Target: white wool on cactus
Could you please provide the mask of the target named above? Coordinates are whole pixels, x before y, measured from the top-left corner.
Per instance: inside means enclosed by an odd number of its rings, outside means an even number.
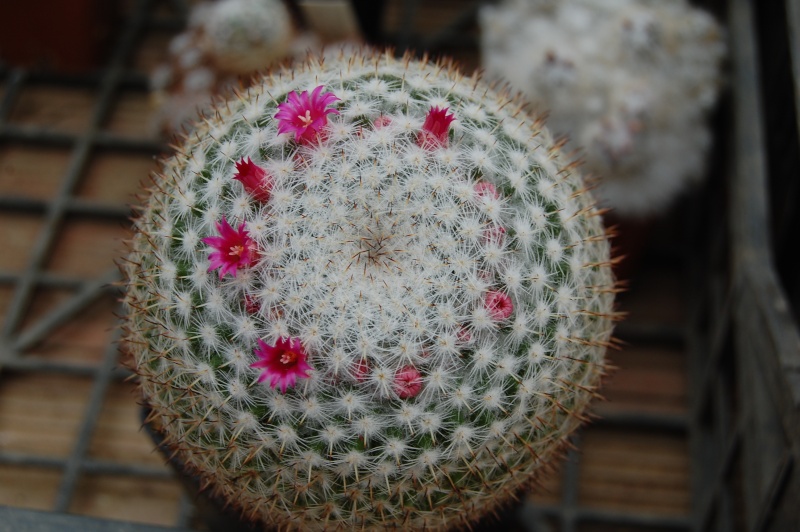
[[[708,112],[715,102],[721,81],[721,63],[726,51],[722,30],[711,16],[682,0],[507,0],[499,5],[483,7],[480,14],[482,59],[488,77],[506,80],[514,89],[522,92],[537,112],[547,112],[549,128],[557,135],[566,135],[570,140],[567,149],[580,148],[585,162],[584,171],[599,179],[596,194],[603,205],[612,208],[621,216],[653,215],[665,210],[680,192],[702,177],[710,136],[706,121]]]
[[[274,60],[280,59],[287,55],[293,31],[292,22],[289,12],[281,0],[218,0],[218,1],[200,5],[193,11],[188,24],[201,34],[201,45],[205,52],[214,59],[217,68],[223,71],[238,73],[246,73],[265,68]]]
[[[453,528],[482,517],[540,478],[559,455],[597,389],[611,337],[615,288],[602,218],[573,163],[565,159],[541,122],[522,111],[522,105],[451,66],[365,51],[349,52],[270,73],[244,92],[217,107],[152,178],[123,267],[127,282],[124,348],[152,412],[150,420],[185,467],[246,516],[274,526],[303,529]]]

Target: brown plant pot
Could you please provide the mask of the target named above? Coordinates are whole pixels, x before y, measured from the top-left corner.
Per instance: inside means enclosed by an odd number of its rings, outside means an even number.
[[[113,31],[117,2],[109,0],[4,1],[0,23],[0,61],[9,65],[72,74],[87,73],[102,66]]]

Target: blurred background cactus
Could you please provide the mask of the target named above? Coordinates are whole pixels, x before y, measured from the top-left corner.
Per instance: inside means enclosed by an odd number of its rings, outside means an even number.
[[[159,109],[156,127],[167,132],[178,130],[196,117],[199,111],[210,109],[212,97],[236,85],[238,76],[247,75],[289,55],[292,42],[296,35],[295,25],[288,10],[281,0],[222,0],[215,2],[201,2],[192,6],[186,30],[173,38],[169,44],[169,62],[159,65],[150,75],[150,79],[154,102]]]
[[[304,59],[309,53],[322,53],[325,46],[334,43],[338,49],[347,44],[355,46],[362,42],[355,13],[346,2],[285,2],[281,0],[205,0],[191,5],[186,29],[169,42],[169,61],[161,64],[150,73],[150,84],[153,103],[158,110],[153,128],[166,135],[174,134],[190,125],[200,112],[210,112],[214,98],[226,98],[234,88],[247,86],[253,77],[281,62]]]
[[[461,526],[508,502],[556,462],[569,434],[578,426],[605,370],[604,353],[611,340],[615,286],[611,273],[608,243],[599,213],[573,162],[564,156],[541,122],[522,111],[520,102],[493,91],[476,77],[466,77],[451,65],[363,52],[316,60],[272,73],[218,108],[196,127],[151,182],[124,265],[127,286],[124,348],[151,409],[150,421],[185,468],[247,517],[273,525],[305,529],[386,527],[440,529]]]
[[[514,89],[522,91],[538,112],[548,112],[548,125],[555,134],[569,137],[568,149],[577,149],[585,161],[584,171],[598,179],[597,195],[602,203],[620,217],[645,217],[663,213],[680,193],[704,175],[704,162],[712,138],[706,117],[715,102],[721,82],[721,65],[726,49],[722,30],[710,15],[682,0],[507,0],[496,6],[485,6],[480,13],[482,58],[487,75],[509,82]]]

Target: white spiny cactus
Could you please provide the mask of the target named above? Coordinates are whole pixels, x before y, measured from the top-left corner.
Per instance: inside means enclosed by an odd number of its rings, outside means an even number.
[[[481,17],[483,63],[488,76],[506,79],[514,89],[522,91],[538,112],[548,112],[548,125],[555,135],[569,135],[571,147],[581,148],[585,162],[584,171],[599,177],[598,199],[621,216],[652,215],[668,207],[677,194],[703,175],[705,153],[711,141],[705,117],[714,103],[720,83],[720,64],[726,50],[721,29],[711,16],[681,0],[509,0],[499,5],[482,8]]]
[[[269,525],[297,529],[446,529],[477,519],[535,481],[559,453],[596,391],[612,329],[614,287],[605,232],[586,186],[540,122],[521,110],[521,105],[451,66],[363,51],[276,71],[224,104],[196,128],[152,180],[124,265],[127,280],[125,344],[155,425],[180,460],[245,515]]]
[[[189,24],[200,32],[202,49],[212,58],[219,70],[236,73],[247,73],[264,68],[274,60],[282,58],[287,54],[293,31],[293,24],[289,13],[282,0],[219,0],[205,5],[194,11]]]
[[[239,84],[238,76],[248,76],[259,70],[266,69],[274,62],[300,53],[295,48],[293,21],[282,0],[221,0],[213,2],[200,2],[193,7],[189,15],[188,28],[170,41],[168,61],[158,66],[149,76],[153,97],[158,106],[157,127],[173,133],[196,116],[199,109],[210,109],[212,97]],[[304,38],[300,47],[313,44]]]

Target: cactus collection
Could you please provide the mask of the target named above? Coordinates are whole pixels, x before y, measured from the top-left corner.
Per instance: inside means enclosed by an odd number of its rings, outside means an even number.
[[[501,78],[523,94],[538,112],[548,112],[548,125],[555,135],[567,135],[570,140],[567,149],[580,148],[584,171],[598,178],[597,199],[624,218],[657,214],[669,207],[678,194],[702,177],[711,136],[706,120],[721,85],[721,64],[725,54],[724,34],[711,15],[680,0],[507,0],[498,5],[484,7],[480,15],[483,62],[487,76]]]
[[[615,286],[602,218],[573,162],[565,158],[540,119],[525,113],[520,102],[450,65],[362,50],[274,71],[220,105],[189,134],[146,187],[123,268],[127,284],[124,349],[151,412],[150,421],[185,467],[247,518],[277,528],[307,530],[415,529],[434,530],[463,526],[511,501],[520,490],[532,485],[562,452],[569,434],[586,418],[585,408],[597,391],[612,330]]]

